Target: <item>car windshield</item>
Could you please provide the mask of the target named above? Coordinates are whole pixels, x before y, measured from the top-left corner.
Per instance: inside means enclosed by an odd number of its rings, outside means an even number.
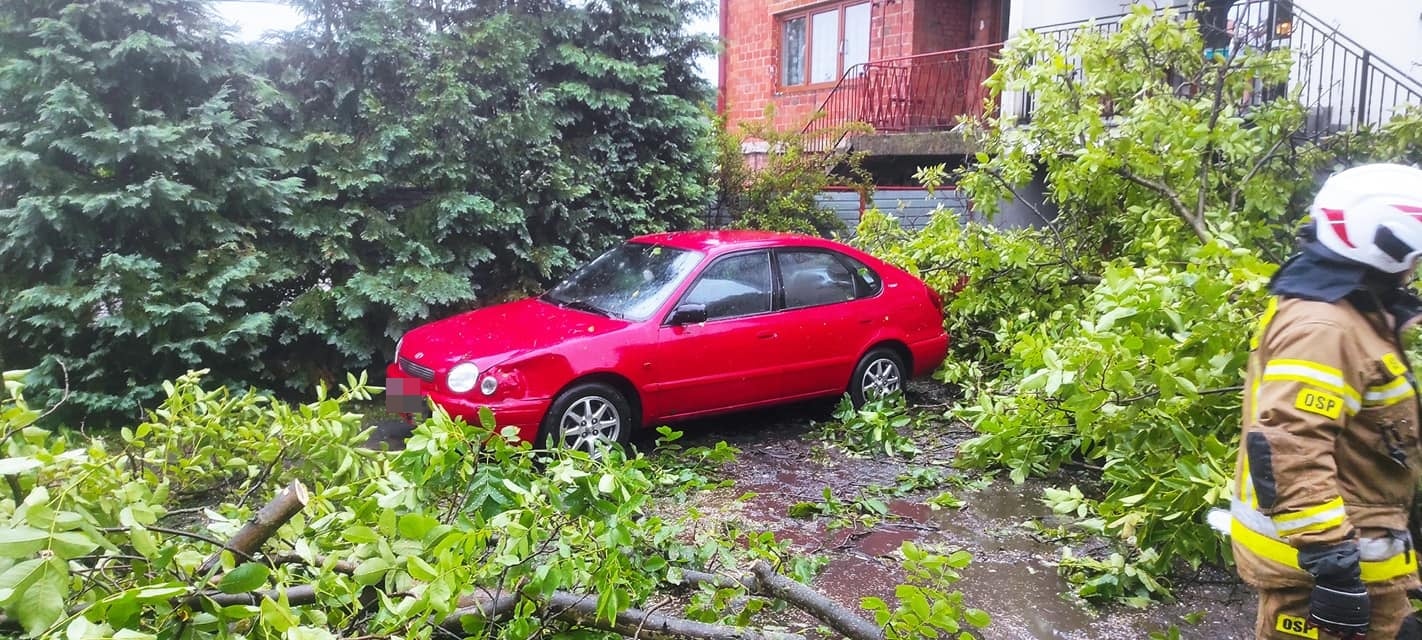
[[[544,295],[543,299],[554,304],[637,321],[646,320],[664,303],[700,260],[701,256],[695,252],[650,244],[628,243],[608,251],[567,278]]]

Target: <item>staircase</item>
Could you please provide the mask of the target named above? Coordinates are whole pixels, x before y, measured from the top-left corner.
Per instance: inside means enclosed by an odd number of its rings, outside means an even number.
[[[1296,93],[1309,110],[1299,137],[1314,139],[1340,132],[1379,127],[1405,108],[1422,106],[1422,83],[1373,54],[1369,50],[1310,13],[1285,0],[1249,0],[1235,3],[1235,13],[1247,26],[1238,33],[1220,33],[1221,26],[1204,26],[1207,35],[1228,41],[1235,34],[1252,46],[1268,49],[1288,49],[1292,54],[1294,67],[1287,85],[1282,87],[1262,87],[1252,98],[1256,101]],[[1078,32],[1088,29],[1108,33],[1118,31],[1125,14],[1078,22],[1061,24],[1034,29],[1040,34],[1054,40],[1064,51]],[[1030,120],[1034,104],[1029,94],[1018,103],[1018,116],[1022,121]],[[1181,9],[1178,14],[1183,18],[1199,13],[1192,9]],[[1210,22],[1202,15],[1197,15],[1202,23]]]

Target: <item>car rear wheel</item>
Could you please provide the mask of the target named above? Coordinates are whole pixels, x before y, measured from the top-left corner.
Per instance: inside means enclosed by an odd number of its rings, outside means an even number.
[[[541,426],[540,444],[552,437],[554,444],[584,451],[596,457],[600,455],[602,447],[624,445],[630,440],[632,427],[632,413],[629,401],[616,389],[603,383],[592,382],[575,385],[560,394],[552,405]]]
[[[850,383],[849,392],[852,400],[856,407],[861,406],[867,401],[884,397],[904,390],[906,382],[905,366],[902,357],[893,350],[881,347],[872,350],[864,355],[856,366]]]

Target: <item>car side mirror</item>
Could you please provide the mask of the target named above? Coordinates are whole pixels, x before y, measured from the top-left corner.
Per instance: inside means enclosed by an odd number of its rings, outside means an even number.
[[[707,310],[704,304],[690,303],[678,305],[672,313],[669,319],[669,325],[678,325],[695,324],[705,322],[708,318]]]

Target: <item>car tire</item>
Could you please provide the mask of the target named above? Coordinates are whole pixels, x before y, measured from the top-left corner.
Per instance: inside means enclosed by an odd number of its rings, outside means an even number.
[[[880,347],[871,350],[861,358],[855,368],[849,386],[849,394],[855,407],[861,407],[867,400],[888,395],[894,392],[903,392],[907,381],[906,367],[902,357],[892,349]]]
[[[599,441],[608,446],[623,447],[630,441],[634,422],[630,403],[622,393],[610,385],[598,382],[588,382],[572,386],[558,395],[542,421],[538,445],[543,445],[551,439],[554,445],[581,450],[597,457],[600,453]]]

